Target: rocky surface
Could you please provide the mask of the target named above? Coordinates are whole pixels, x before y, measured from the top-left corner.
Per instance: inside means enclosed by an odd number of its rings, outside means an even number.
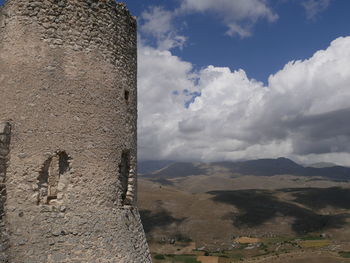
[[[6,191],[5,178],[8,158],[10,141],[11,129],[10,124],[6,122],[2,122],[4,123],[0,123],[0,262],[7,262],[7,258],[6,251],[8,247],[8,236],[5,225],[4,219],[5,211],[4,211],[7,194]]]
[[[32,1],[8,0],[0,15],[0,86],[1,92],[0,121],[8,122],[12,128],[6,174],[2,171],[2,184],[6,189],[6,202],[4,207],[3,226],[8,229],[9,237],[6,252],[10,263],[67,262],[151,262],[136,203],[136,123],[137,117],[136,60],[136,22],[123,5],[110,0],[54,0]]]

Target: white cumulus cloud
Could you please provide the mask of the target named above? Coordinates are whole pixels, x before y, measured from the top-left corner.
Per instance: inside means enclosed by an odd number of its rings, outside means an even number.
[[[265,0],[218,0],[214,1],[210,0],[181,0],[180,12],[190,12],[209,13],[217,15],[228,28],[226,33],[231,36],[238,35],[241,37],[247,37],[251,35],[251,30],[254,24],[260,19],[264,19],[270,22],[275,21],[278,17],[278,15],[274,13]]]
[[[143,45],[139,50],[139,159],[205,160],[204,161],[243,159],[285,156],[304,161],[330,161],[350,165],[350,125],[347,120],[350,113],[350,37],[335,39],[327,49],[316,52],[312,57],[306,60],[289,62],[285,67],[270,77],[267,86],[248,77],[243,69],[233,71],[229,68],[209,66],[199,72],[194,72],[192,64],[181,60],[169,51],[162,51]]]
[[[174,25],[173,21],[175,16],[174,12],[166,10],[163,7],[155,6],[150,8],[142,13],[140,18],[142,22],[140,29],[143,34],[151,36],[156,40],[158,49],[165,50],[177,47],[182,47],[186,41],[186,37],[179,34]]]
[[[211,14],[216,16],[220,20],[227,26],[226,34],[230,36],[239,36],[243,38],[251,36],[254,25],[260,20],[265,20],[271,22],[275,21],[279,17],[269,6],[266,0],[218,0],[214,1],[210,0],[179,0],[180,6],[172,10],[167,10],[160,6],[152,6],[141,14],[140,19],[140,30],[142,34],[150,36],[155,39],[157,49],[163,50],[167,50],[178,47],[182,48],[187,40],[186,37],[180,34],[180,30],[175,25],[175,20],[183,19],[187,14],[196,13]]]

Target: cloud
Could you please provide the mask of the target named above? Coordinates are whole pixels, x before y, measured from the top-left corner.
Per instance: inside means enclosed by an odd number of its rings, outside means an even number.
[[[167,51],[160,51],[154,48],[143,46],[139,48],[139,159],[164,159],[212,161],[217,160],[249,159],[253,158],[286,156],[303,161],[331,161],[350,165],[350,124],[347,120],[350,113],[350,37],[335,39],[326,50],[319,51],[307,60],[289,62],[277,73],[269,77],[268,85],[248,78],[243,69],[233,71],[229,68],[209,66],[198,72],[194,72],[192,64],[184,61]]]
[[[139,116],[138,120],[139,132],[139,141],[138,146],[141,159],[161,159],[171,155],[175,146],[179,142],[177,139],[179,134],[178,129],[178,118],[185,110],[184,104],[189,98],[181,91],[186,90],[195,90],[194,81],[195,76],[192,75],[192,65],[179,59],[178,57],[174,56],[168,51],[162,51],[146,46],[139,46],[139,66],[138,89],[139,98],[138,102]]]
[[[174,22],[177,19],[191,13],[206,13],[216,15],[227,27],[226,34],[230,36],[239,36],[243,38],[251,36],[253,27],[258,21],[264,19],[270,22],[275,21],[278,17],[267,4],[265,0],[219,0],[215,1],[209,0],[180,0],[180,7],[172,11],[167,10],[160,6],[154,6],[143,12],[140,17],[141,26],[140,30],[143,35],[155,39],[157,48],[163,50],[167,50],[178,47],[182,48],[186,41],[186,37],[180,34]]]
[[[178,12],[183,13],[189,13],[193,12],[200,13],[210,13],[219,16],[228,29],[226,33],[231,36],[237,35],[243,38],[251,35],[251,30],[253,26],[258,20],[263,19],[273,23],[278,17],[278,15],[274,13],[265,0],[218,0],[214,1],[210,0],[181,0],[181,6]]]
[[[332,0],[308,0],[302,3],[302,4],[305,9],[307,16],[308,19],[315,19],[319,13],[320,13],[326,10],[329,6]]]
[[[181,48],[184,44],[186,40],[186,37],[179,35],[173,23],[175,17],[174,13],[166,10],[162,7],[152,6],[148,10],[143,12],[140,17],[141,21],[141,25],[140,29],[143,34],[149,36],[153,37],[156,41],[157,48],[163,50],[168,50],[172,48],[179,47]]]
[[[226,33],[227,35],[232,36],[239,35],[241,38],[250,37],[252,34],[250,30],[252,28],[244,28],[240,26],[237,24],[228,24],[228,28],[229,28]]]

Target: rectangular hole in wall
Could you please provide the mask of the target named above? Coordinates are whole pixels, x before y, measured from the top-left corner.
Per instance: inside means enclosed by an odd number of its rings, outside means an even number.
[[[70,158],[65,151],[57,151],[54,155],[48,158],[43,164],[40,170],[37,183],[38,183],[38,205],[43,204],[52,204],[51,200],[52,201],[58,199],[59,189],[59,184],[61,177],[65,175],[70,169]]]
[[[121,185],[121,189],[122,195],[121,193],[122,202],[124,203],[125,201],[128,187],[128,183],[130,166],[130,151],[128,150],[124,150],[122,153],[121,157],[121,161],[119,165],[119,180]]]

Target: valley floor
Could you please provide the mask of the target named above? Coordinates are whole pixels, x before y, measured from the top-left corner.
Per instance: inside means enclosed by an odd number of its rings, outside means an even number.
[[[347,182],[339,182],[315,177],[311,178],[286,175],[272,177],[232,175],[219,171],[215,174],[168,178],[167,181],[141,177],[139,184],[139,204],[142,221],[148,238],[155,263],[198,263],[260,262],[313,263],[350,262],[350,188]]]

